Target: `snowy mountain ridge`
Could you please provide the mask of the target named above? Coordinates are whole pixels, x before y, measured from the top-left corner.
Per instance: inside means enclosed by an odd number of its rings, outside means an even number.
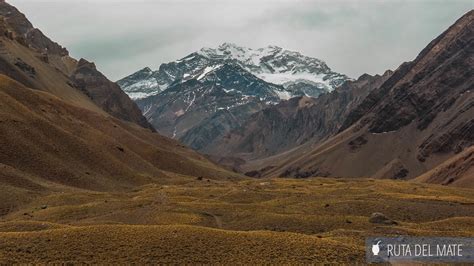
[[[237,64],[227,63],[208,66],[198,72],[188,76],[186,81],[182,80],[172,85],[164,91],[156,95],[135,100],[149,122],[153,124],[161,134],[173,138],[187,140],[183,142],[197,149],[219,137],[237,126],[251,115],[271,105],[275,105],[281,101],[280,94],[285,93],[283,86],[268,83],[252,74]]]
[[[175,84],[184,82],[190,79],[202,77],[212,71],[215,66],[226,64],[236,64],[257,77],[267,82],[283,86],[285,90],[274,92],[284,99],[303,95],[316,97],[323,93],[330,91],[350,79],[346,76],[332,71],[324,61],[306,56],[297,52],[286,50],[277,46],[269,46],[257,49],[243,47],[230,43],[225,43],[215,48],[203,48],[181,59],[161,65],[158,70],[153,71],[149,68],[145,68],[133,74],[122,79],[117,82],[132,99],[140,99],[155,95]]]

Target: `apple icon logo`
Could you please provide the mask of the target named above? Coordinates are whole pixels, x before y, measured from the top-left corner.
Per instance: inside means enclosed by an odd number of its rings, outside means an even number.
[[[372,245],[372,252],[374,256],[377,256],[379,254],[380,250],[380,249],[379,245],[381,241],[379,240],[376,244]]]

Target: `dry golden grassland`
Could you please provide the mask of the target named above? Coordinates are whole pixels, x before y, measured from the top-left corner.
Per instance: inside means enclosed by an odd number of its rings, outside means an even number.
[[[209,180],[177,175],[159,184],[152,184],[140,187],[132,191],[116,193],[71,189],[47,193],[1,217],[0,228],[0,263],[23,262],[45,263],[52,262],[118,263],[122,262],[161,263],[241,263],[262,262],[277,263],[364,262],[364,237],[375,235],[474,236],[474,190],[402,181],[359,179],[331,179],[325,178],[297,179],[259,179],[232,181]],[[373,212],[380,212],[399,223],[396,225],[370,224],[369,217]]]

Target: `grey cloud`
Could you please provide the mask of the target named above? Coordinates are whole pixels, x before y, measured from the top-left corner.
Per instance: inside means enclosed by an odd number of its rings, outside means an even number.
[[[75,57],[83,57],[96,62],[99,68],[112,79],[117,79],[146,66],[157,68],[162,63],[180,58],[204,46],[216,46],[226,41],[255,48],[273,44],[325,60],[332,69],[356,77],[364,73],[381,73],[388,69],[394,69],[403,61],[412,60],[419,51],[463,14],[474,7],[472,0],[443,1],[439,0],[355,1],[329,1],[325,0],[305,1],[292,0],[285,1],[191,0],[159,1],[103,0],[88,1],[74,0],[9,0],[15,5],[49,36],[67,47]]]

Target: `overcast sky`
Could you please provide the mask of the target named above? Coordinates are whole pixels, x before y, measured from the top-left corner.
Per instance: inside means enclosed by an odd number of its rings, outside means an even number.
[[[110,0],[6,0],[18,8],[39,28],[50,38],[68,48],[74,58],[82,57],[95,62],[99,69],[112,79],[116,80],[146,66],[157,69],[161,63],[173,61],[203,47],[215,47],[224,42],[230,42],[253,48],[275,45],[324,60],[334,70],[355,78],[364,73],[374,74],[398,67],[404,61],[411,60],[433,39],[465,13],[474,8],[474,0],[434,0],[384,1],[380,0],[364,1],[302,1],[294,0],[280,1],[258,0]]]

